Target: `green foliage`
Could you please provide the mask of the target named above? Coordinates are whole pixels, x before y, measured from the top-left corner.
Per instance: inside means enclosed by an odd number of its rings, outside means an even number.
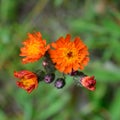
[[[9,120],[11,117],[11,120],[50,120],[48,119],[57,120],[119,120],[120,118],[119,112],[120,104],[120,91],[119,87],[120,81],[120,16],[119,0],[114,1],[102,0],[92,1],[84,0],[86,1],[78,0],[74,1],[64,0],[55,0],[51,1],[47,0],[28,1],[20,0],[1,0],[0,15],[0,81],[0,120]],[[90,62],[84,71],[87,75],[94,75],[97,81],[96,92],[90,92],[82,88],[75,86],[73,82],[71,77],[67,76],[67,83],[64,89],[58,90],[51,85],[50,86],[43,83],[39,83],[39,87],[33,93],[29,94],[22,90],[18,88],[15,84],[16,81],[13,75],[13,71],[17,70],[16,71],[25,69],[32,70],[37,68],[41,68],[41,66],[38,62],[31,64],[25,65],[21,64],[21,57],[19,57],[21,42],[25,39],[28,32],[33,32],[35,31],[39,31],[43,34],[43,38],[48,40],[47,42],[55,41],[57,39],[62,35],[63,36],[68,33],[71,33],[72,37],[76,36],[80,36],[82,40],[86,43],[89,49],[91,58]]]

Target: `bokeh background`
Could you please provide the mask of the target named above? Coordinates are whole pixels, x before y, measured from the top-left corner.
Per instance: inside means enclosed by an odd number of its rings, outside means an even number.
[[[1,0],[0,3],[0,120],[120,120],[120,1],[118,0]],[[34,32],[39,31],[43,34],[43,38],[47,40],[48,43],[57,39],[61,36],[65,36],[69,32],[73,38],[76,36],[80,36],[82,40],[86,43],[89,49],[91,59],[88,65],[85,69],[84,72],[89,75],[94,75],[97,81],[96,91],[92,92],[87,90],[84,88],[75,86],[73,80],[69,77],[67,77],[67,82],[66,86],[62,90],[58,90],[52,85],[48,85],[44,83],[40,83],[38,88],[30,94],[27,94],[24,90],[20,89],[16,86],[16,80],[13,75],[14,70],[20,71],[24,69],[33,70],[41,67],[38,62],[31,64],[23,65],[21,62],[21,57],[19,57],[21,42],[27,38],[27,32]]]

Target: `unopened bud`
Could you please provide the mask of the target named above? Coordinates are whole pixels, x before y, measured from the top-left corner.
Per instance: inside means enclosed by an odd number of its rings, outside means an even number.
[[[55,78],[55,74],[53,73],[45,75],[44,80],[46,83],[52,83],[53,82]]]
[[[80,81],[81,85],[90,90],[93,91],[97,88],[95,87],[96,83],[96,79],[95,81],[94,76],[84,76],[80,78]]]
[[[69,75],[73,76],[77,75],[78,71],[76,71],[72,70],[71,74],[70,72]]]
[[[44,67],[48,65],[48,62],[44,60],[42,63],[42,64]]]
[[[54,82],[55,87],[59,89],[64,87],[65,85],[65,79],[61,78],[58,78],[55,82],[55,84]]]
[[[41,81],[43,81],[45,74],[45,72],[41,70],[38,70],[35,72],[38,78],[39,83]]]

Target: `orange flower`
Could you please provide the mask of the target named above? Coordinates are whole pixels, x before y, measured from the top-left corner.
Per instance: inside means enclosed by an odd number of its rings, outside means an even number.
[[[89,60],[89,56],[88,58],[89,53],[86,45],[82,42],[80,38],[78,37],[75,38],[74,41],[70,41],[71,37],[69,34],[65,36],[67,37],[66,38],[60,37],[56,42],[52,43],[52,47],[55,49],[50,49],[49,52],[50,56],[52,60],[55,65],[56,69],[57,69],[62,72],[67,73],[71,73],[73,69],[74,72],[75,71],[79,69],[83,69],[86,64],[87,66],[87,64]]]
[[[15,84],[19,85],[17,86],[25,90],[29,93],[31,93],[36,87],[37,89],[38,84],[38,80],[36,74],[35,74],[32,72],[25,70],[24,70],[17,72],[15,70],[14,75],[15,77],[20,79],[20,81],[16,81],[18,82]]]
[[[95,88],[96,83],[96,79],[95,81],[94,76],[89,77],[91,76],[83,76],[80,80],[81,85],[88,89],[92,91],[94,91],[96,87]]]
[[[21,51],[20,56],[24,56],[26,57],[22,59],[22,61],[25,65],[25,63],[34,62],[38,60],[43,56],[44,56],[45,52],[48,50],[49,46],[48,44],[46,47],[46,40],[44,40],[43,41],[42,36],[40,32],[37,32],[32,34],[28,33],[28,38],[27,40],[23,42],[24,47],[21,48]]]

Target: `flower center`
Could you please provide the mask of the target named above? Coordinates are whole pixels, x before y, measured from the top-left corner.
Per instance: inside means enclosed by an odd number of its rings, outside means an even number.
[[[69,58],[73,57],[73,53],[71,51],[67,53],[67,57]]]
[[[29,55],[35,55],[39,53],[40,52],[39,49],[39,45],[35,44],[31,44],[28,48],[28,51]]]
[[[34,83],[33,79],[23,79],[25,78],[21,79],[21,83],[22,83],[24,87],[29,87],[34,84]]]

